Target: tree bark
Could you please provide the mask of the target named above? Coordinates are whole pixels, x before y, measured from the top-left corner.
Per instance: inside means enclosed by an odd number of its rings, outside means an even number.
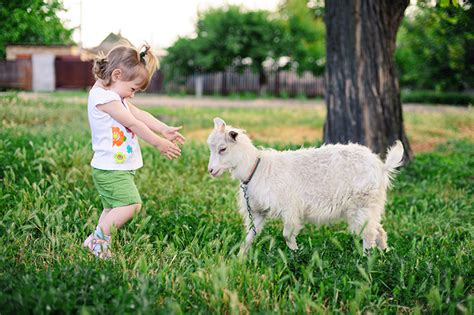
[[[387,149],[397,140],[401,140],[405,149],[405,159],[410,160],[413,156],[404,129],[399,87],[394,58],[397,31],[403,18],[409,0],[343,0],[335,1],[325,0],[325,21],[327,33],[326,93],[325,98],[327,109],[327,116],[324,128],[324,143],[359,143],[367,146],[384,158]]]

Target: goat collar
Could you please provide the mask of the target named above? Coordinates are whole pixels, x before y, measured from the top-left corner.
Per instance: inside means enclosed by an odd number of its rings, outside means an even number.
[[[257,160],[250,174],[250,175],[247,180],[243,181],[242,182],[243,185],[248,185],[248,184],[251,180],[259,164],[261,159],[259,158],[257,158]]]

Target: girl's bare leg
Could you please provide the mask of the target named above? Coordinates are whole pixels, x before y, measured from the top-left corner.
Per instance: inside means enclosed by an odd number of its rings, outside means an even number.
[[[131,204],[133,205],[124,206],[110,209],[103,219],[101,214],[101,217],[99,221],[99,226],[105,235],[110,235],[111,230],[112,226],[119,228],[131,219],[134,215],[140,211],[141,204]]]
[[[101,214],[99,219],[98,224],[99,225],[103,222],[105,218],[112,209],[113,208],[104,208]]]

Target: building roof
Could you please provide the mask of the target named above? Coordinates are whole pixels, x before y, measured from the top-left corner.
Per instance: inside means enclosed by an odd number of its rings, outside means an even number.
[[[83,48],[81,51],[81,60],[92,60],[100,53],[107,54],[111,49],[120,44],[129,45],[133,46],[129,40],[122,36],[120,32],[117,34],[111,32],[98,46],[91,48]]]
[[[83,48],[81,51],[81,60],[93,60],[101,51],[105,56],[114,47],[121,44],[125,45],[134,46],[128,39],[122,36],[120,32],[117,34],[111,32],[98,46],[91,48]],[[166,50],[160,49],[153,49],[154,53],[159,58],[164,56],[167,54]]]
[[[97,54],[100,52],[106,54],[113,48],[119,44],[123,44],[133,46],[129,40],[122,36],[120,32],[117,34],[111,32],[99,45],[93,48],[87,49],[91,52]]]

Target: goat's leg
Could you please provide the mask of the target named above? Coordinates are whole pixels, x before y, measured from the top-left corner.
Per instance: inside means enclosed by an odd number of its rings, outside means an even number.
[[[380,206],[376,205],[371,205],[373,206],[362,207],[355,212],[349,219],[348,223],[350,229],[354,234],[362,234],[364,255],[368,255],[371,249],[377,246],[381,248],[386,247],[386,234],[382,227],[380,223],[381,217],[381,210]]]
[[[239,255],[241,255],[246,254],[250,247],[257,233],[257,234],[261,232],[263,228],[265,220],[264,216],[258,213],[254,213],[253,216],[253,221],[256,232],[256,234],[254,231],[251,227],[251,221],[249,217],[247,216],[245,222],[247,233],[245,242],[241,245]]]
[[[371,252],[369,251],[376,246],[376,241],[377,231],[373,226],[373,224],[369,223],[368,223],[366,228],[364,229],[363,234],[363,244],[364,254],[366,255]]]
[[[302,228],[302,225],[297,223],[291,222],[284,222],[284,224],[283,235],[289,248],[294,251],[298,249],[298,246],[296,241],[296,237],[299,233]]]
[[[380,224],[377,230],[378,232],[378,234],[376,238],[376,246],[382,250],[386,250],[387,248],[387,235],[381,224]]]

